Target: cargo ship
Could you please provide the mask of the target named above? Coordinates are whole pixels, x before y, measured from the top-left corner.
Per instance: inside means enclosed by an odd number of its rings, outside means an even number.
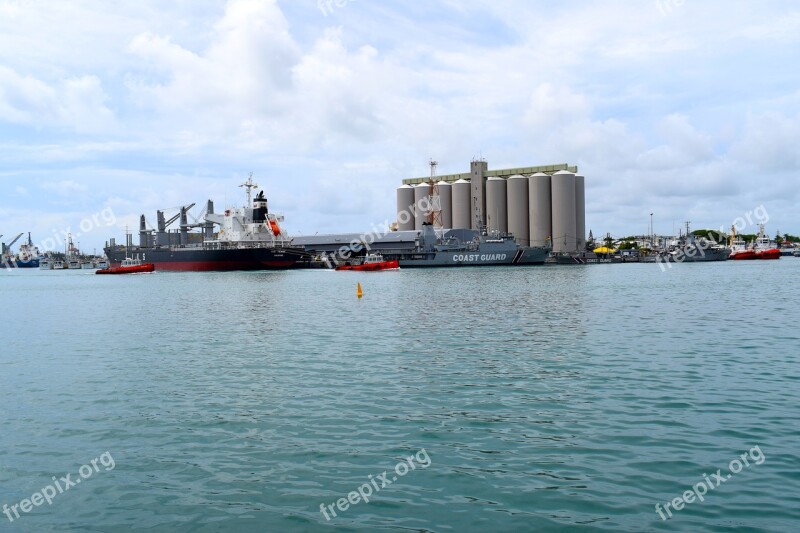
[[[40,258],[40,253],[38,248],[33,244],[30,233],[28,233],[28,239],[26,243],[21,244],[16,259],[16,264],[17,268],[39,268]]]
[[[104,249],[111,266],[118,266],[128,257],[140,257],[143,262],[152,263],[158,271],[231,271],[284,270],[294,268],[310,259],[310,255],[301,247],[294,245],[281,225],[283,218],[269,212],[268,203],[263,190],[252,200],[252,191],[258,187],[251,175],[247,182],[239,186],[246,189],[247,203],[244,207],[228,209],[220,215],[214,212],[213,202],[209,200],[203,220],[197,223],[188,223],[188,212],[195,204],[182,207],[178,215],[166,220],[162,211],[157,212],[157,230],[149,230],[143,214],[140,219],[139,246],[132,246],[132,235],[126,235],[127,241],[125,246],[119,245],[112,239]],[[167,227],[180,217],[180,230],[168,232]]]
[[[0,255],[2,258],[2,266],[6,268],[39,268],[40,260],[40,253],[38,248],[33,244],[30,233],[28,233],[28,240],[20,245],[18,254],[13,254],[11,250],[12,246],[25,234],[21,233],[7,245],[3,243],[1,247]]]
[[[551,249],[544,247],[526,247],[519,245],[511,234],[505,233],[490,234],[485,230],[479,232],[474,230],[449,230],[440,237],[432,225],[425,223],[413,250],[394,255],[392,258],[398,260],[400,268],[516,265],[543,265]],[[384,256],[389,256],[384,251]]]

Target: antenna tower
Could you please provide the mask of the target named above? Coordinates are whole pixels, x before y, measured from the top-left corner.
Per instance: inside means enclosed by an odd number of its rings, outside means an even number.
[[[431,159],[429,163],[431,170],[431,175],[429,183],[429,193],[430,207],[427,219],[427,222],[436,228],[443,228],[443,223],[441,201],[439,194],[439,188],[436,179],[436,170],[439,163]]]
[[[251,207],[252,203],[252,190],[257,188],[260,186],[253,181],[253,172],[250,172],[248,180],[244,183],[239,186],[246,189],[247,197],[247,203],[246,207]]]

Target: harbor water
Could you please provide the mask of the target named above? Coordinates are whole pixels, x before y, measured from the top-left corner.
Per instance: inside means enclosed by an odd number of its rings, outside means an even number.
[[[162,273],[128,276],[96,276],[89,272],[0,271],[0,504],[10,509],[0,516],[0,531],[493,531],[794,531],[800,523],[800,332],[800,258],[779,261],[677,264],[665,272],[656,264],[438,269],[374,273],[315,271],[236,273]],[[703,500],[683,494],[708,479]],[[50,500],[31,505],[32,494],[51,494]],[[67,474],[81,482],[63,490]]]

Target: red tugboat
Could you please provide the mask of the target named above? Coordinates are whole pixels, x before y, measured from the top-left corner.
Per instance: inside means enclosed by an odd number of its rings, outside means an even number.
[[[765,233],[765,229],[764,224],[759,224],[759,233],[754,246],[754,250],[756,255],[756,259],[767,260],[773,260],[780,259],[781,255],[781,252],[776,243],[772,242],[769,237]]]
[[[128,258],[122,261],[121,266],[117,267],[112,267],[95,271],[98,274],[124,274],[147,273],[153,273],[155,269],[154,263],[144,263],[139,259],[132,259]]]
[[[729,257],[732,260],[752,260],[756,259],[756,252],[747,246],[747,244],[744,239],[736,234],[735,226],[731,226],[731,241],[730,243],[731,253]]]
[[[381,254],[368,254],[362,263],[354,265],[343,265],[336,267],[335,271],[373,271],[392,270],[399,269],[399,261],[395,260],[385,260]]]

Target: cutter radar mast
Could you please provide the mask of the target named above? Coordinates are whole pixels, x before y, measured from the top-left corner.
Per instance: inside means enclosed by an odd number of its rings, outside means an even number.
[[[427,222],[436,228],[443,228],[443,223],[441,201],[439,193],[439,188],[436,179],[436,170],[439,163],[431,158],[429,163],[431,170],[431,175],[429,183],[429,196],[430,204]]]

